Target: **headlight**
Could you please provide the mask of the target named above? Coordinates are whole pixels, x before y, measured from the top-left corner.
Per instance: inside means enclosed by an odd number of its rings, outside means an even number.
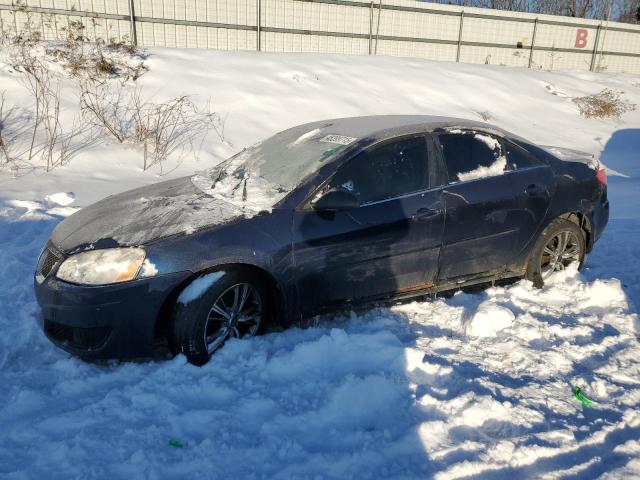
[[[87,251],[73,255],[63,262],[56,275],[60,280],[83,285],[102,285],[128,281],[136,278],[145,259],[145,251],[140,248],[114,248],[99,250]]]

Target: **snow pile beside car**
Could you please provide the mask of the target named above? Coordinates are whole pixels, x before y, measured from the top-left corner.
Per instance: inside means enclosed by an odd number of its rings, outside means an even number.
[[[539,476],[549,472],[582,472],[588,479],[616,467],[620,476],[640,474],[634,460],[640,423],[640,349],[637,339],[637,315],[632,311],[619,280],[593,277],[603,266],[597,251],[585,275],[567,271],[538,291],[525,281],[472,294],[458,293],[451,298],[412,303],[320,320],[314,327],[292,329],[242,341],[232,340],[202,369],[189,365],[182,356],[167,362],[90,365],[56,350],[35,327],[31,280],[33,261],[56,221],[44,213],[6,208],[0,213],[1,274],[12,287],[1,291],[0,377],[3,385],[0,412],[0,476],[132,478],[141,475],[158,478],[183,478],[187,473],[212,478],[244,478],[255,475],[273,478],[457,478],[480,473],[518,478]],[[572,395],[572,386],[579,386],[596,405],[586,409]],[[167,442],[175,438],[184,448],[176,449]],[[195,287],[188,295],[197,296],[201,290]]]
[[[483,337],[495,336],[499,332],[511,326],[515,317],[511,310],[491,304],[487,302],[480,305],[469,322],[466,326],[466,333],[472,336]]]

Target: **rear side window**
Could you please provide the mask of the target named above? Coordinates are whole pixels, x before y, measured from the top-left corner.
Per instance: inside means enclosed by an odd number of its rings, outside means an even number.
[[[514,170],[538,166],[542,164],[538,160],[522,148],[508,143],[505,146],[509,169]]]
[[[428,184],[428,171],[425,138],[420,136],[389,143],[358,155],[338,170],[326,190],[333,188],[344,188],[354,193],[361,204],[396,197],[425,189]]]
[[[442,134],[438,136],[442,150],[450,182],[467,181],[485,177],[500,175],[507,169],[507,160],[502,150],[502,143],[494,137],[483,133],[469,132],[462,133],[454,133]]]

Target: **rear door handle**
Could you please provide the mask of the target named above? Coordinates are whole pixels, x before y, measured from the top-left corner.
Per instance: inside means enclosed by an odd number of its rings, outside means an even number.
[[[438,209],[425,208],[421,208],[410,218],[414,221],[425,221],[436,217],[442,214],[442,210]]]
[[[537,184],[531,184],[526,187],[524,191],[527,195],[532,196],[536,196],[541,194],[545,191],[544,187],[541,186]]]

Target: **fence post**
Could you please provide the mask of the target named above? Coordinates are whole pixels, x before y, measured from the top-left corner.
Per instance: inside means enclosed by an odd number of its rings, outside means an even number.
[[[376,36],[374,50],[374,55],[377,55],[377,50],[379,34],[381,16],[382,2],[382,0],[377,0],[379,1],[378,8],[378,13],[376,29]]]
[[[598,46],[601,28],[602,24],[599,24],[597,27],[595,42],[594,47],[592,54],[591,62],[590,67],[590,71],[594,71],[595,65],[596,65],[596,61]]]
[[[535,42],[537,30],[538,23],[538,19],[537,16],[534,20],[534,25],[533,29],[532,38],[530,49],[530,53],[528,63],[528,68],[531,68],[533,55],[535,46]]]
[[[131,41],[133,46],[137,46],[138,44],[137,39],[137,35],[135,23],[134,0],[129,0],[129,4],[130,24],[130,29]]]
[[[257,7],[256,30],[257,34],[256,45],[256,49],[257,51],[261,51],[261,0],[256,0]]]
[[[456,58],[456,62],[459,62],[461,49],[462,42],[463,28],[464,14],[464,10],[462,10],[460,14],[460,18],[459,33],[457,48]]]
[[[369,33],[369,43],[368,47],[369,55],[373,54],[372,53],[372,46],[373,26],[373,0],[372,0],[370,4],[370,12]]]

